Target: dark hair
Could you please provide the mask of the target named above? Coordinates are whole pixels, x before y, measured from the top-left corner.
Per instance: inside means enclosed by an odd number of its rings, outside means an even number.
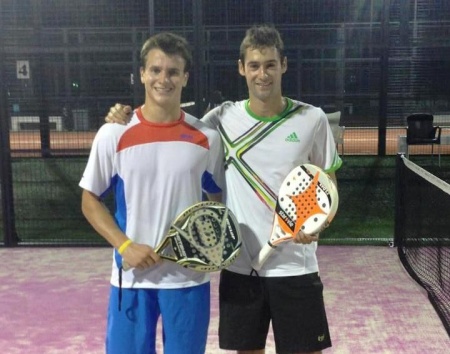
[[[240,54],[239,59],[243,62],[245,62],[245,58],[246,50],[250,48],[262,50],[260,49],[271,47],[275,47],[280,55],[281,60],[284,56],[284,44],[281,38],[280,34],[277,29],[270,25],[255,25],[248,29],[244,38],[240,46]]]
[[[178,55],[182,57],[185,61],[185,65],[184,72],[188,72],[191,68],[192,64],[192,56],[189,44],[186,39],[178,35],[168,32],[163,32],[152,36],[143,44],[140,55],[141,66],[145,68],[147,57],[149,51],[156,48],[161,50],[165,53],[169,55]]]

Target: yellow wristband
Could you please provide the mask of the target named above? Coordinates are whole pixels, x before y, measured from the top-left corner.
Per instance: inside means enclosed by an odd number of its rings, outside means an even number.
[[[133,241],[129,239],[123,243],[119,248],[118,251],[121,256],[124,252],[132,242]]]

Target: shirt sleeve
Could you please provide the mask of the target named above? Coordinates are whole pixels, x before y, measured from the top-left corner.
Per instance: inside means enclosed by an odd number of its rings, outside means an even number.
[[[100,128],[93,141],[88,161],[82,177],[79,183],[80,187],[89,191],[100,197],[104,195],[110,187],[113,176],[116,174],[114,167],[114,157],[116,148],[115,139],[116,141],[115,134],[111,131],[114,124],[105,124]]]
[[[202,188],[204,192],[209,193],[219,193],[223,191],[224,185],[224,153],[222,143],[219,135],[217,131],[212,131],[210,141],[210,149],[207,167],[207,169],[203,175],[202,180]]]
[[[329,173],[334,172],[340,168],[342,164],[342,160],[339,156],[333,136],[332,131],[325,113],[320,109],[318,108],[320,114],[319,121],[315,135],[314,144],[311,154],[311,162],[322,168]]]

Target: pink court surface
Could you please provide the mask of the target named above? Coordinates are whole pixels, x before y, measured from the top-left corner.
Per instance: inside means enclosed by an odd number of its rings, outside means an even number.
[[[1,248],[0,256],[4,264],[0,269],[0,352],[7,354],[103,354],[110,269],[112,251],[108,248]],[[395,248],[368,246],[319,246],[318,254],[333,347],[324,351],[324,354],[449,354],[450,339],[428,299],[424,290],[413,281],[402,267]],[[217,336],[218,324],[218,273],[213,273],[211,288],[211,319],[206,354],[225,354],[230,352],[219,349]],[[273,338],[270,333],[267,343],[266,354],[275,354]],[[158,353],[163,353],[159,330],[158,341]]]

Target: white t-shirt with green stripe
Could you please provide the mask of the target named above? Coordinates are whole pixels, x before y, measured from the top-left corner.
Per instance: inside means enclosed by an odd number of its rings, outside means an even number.
[[[333,172],[341,166],[342,162],[337,152],[336,147],[326,115],[320,108],[286,98],[286,109],[278,116],[267,118],[258,117],[250,111],[247,100],[236,102],[225,102],[205,115],[202,121],[218,130],[224,144],[226,159],[226,203],[236,216],[241,228],[243,239],[243,246],[240,256],[227,270],[243,274],[251,274],[251,261],[269,239],[271,233],[277,194],[282,182],[291,169],[302,163],[310,163],[318,166],[329,172]],[[304,245],[288,242],[280,244],[258,272],[259,276],[289,276],[306,274],[319,271],[316,256],[317,243]]]

